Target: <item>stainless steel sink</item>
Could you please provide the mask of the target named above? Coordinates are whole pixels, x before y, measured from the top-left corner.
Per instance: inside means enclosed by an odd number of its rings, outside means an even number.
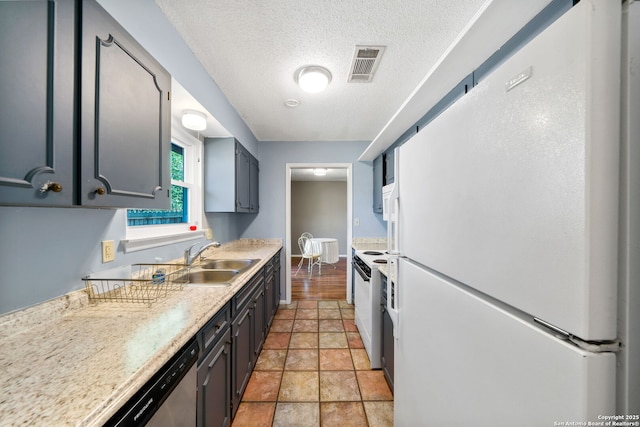
[[[192,286],[228,286],[238,274],[245,270],[258,261],[258,259],[208,259],[184,270],[184,274],[174,280]]]
[[[184,280],[186,284],[190,286],[194,285],[207,286],[228,286],[230,283],[240,272],[239,270],[224,269],[203,269],[195,267],[191,269],[182,276],[180,280]]]
[[[208,260],[204,260],[197,266],[203,269],[211,269],[215,270],[219,269],[226,270],[245,270],[259,260],[255,259],[210,259]]]

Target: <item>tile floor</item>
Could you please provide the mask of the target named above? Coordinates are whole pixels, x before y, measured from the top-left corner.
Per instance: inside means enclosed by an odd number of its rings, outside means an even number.
[[[370,370],[369,360],[354,322],[354,308],[345,301],[298,301],[286,306],[281,305],[276,315],[233,422],[232,427],[287,426],[368,426],[373,427],[393,425],[393,397],[381,370]]]

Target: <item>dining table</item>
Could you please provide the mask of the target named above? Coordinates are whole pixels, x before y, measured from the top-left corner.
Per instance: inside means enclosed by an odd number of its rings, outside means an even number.
[[[320,263],[333,264],[338,263],[339,257],[338,239],[334,238],[329,238],[315,237],[309,240],[316,243],[321,247]]]

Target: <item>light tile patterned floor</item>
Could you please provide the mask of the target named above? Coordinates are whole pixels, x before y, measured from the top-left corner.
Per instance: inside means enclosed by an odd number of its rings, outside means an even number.
[[[354,323],[354,308],[345,301],[297,301],[278,310],[233,423],[232,427],[285,426],[346,426],[381,427],[393,425],[393,397],[381,370],[371,370],[368,357]]]

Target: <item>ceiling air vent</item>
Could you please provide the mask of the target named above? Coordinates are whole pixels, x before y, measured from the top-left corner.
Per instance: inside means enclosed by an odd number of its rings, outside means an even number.
[[[372,80],[386,46],[356,46],[356,49],[352,63],[351,70],[349,75],[348,82],[369,82]]]

